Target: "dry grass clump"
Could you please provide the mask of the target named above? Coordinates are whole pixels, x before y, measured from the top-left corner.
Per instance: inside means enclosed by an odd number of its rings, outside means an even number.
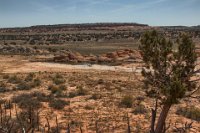
[[[35,74],[34,73],[30,73],[26,76],[25,81],[32,81],[35,76]]]
[[[9,79],[10,76],[8,74],[4,74],[3,77],[3,79]]]
[[[31,83],[25,82],[26,81],[21,81],[16,87],[17,90],[30,90],[32,87]]]
[[[32,95],[32,96],[37,98],[38,101],[43,102],[49,102],[52,97],[49,95],[45,95],[47,94],[40,92],[36,91],[30,94]]]
[[[18,76],[14,75],[12,76],[10,76],[8,80],[9,83],[11,83],[15,84],[20,83],[22,79],[21,80]]]
[[[59,109],[58,110],[62,109],[67,105],[69,105],[69,102],[63,101],[65,100],[57,99],[53,99],[49,102],[49,106],[55,109]]]
[[[133,103],[133,97],[129,95],[125,95],[121,100],[121,103],[120,104],[122,107],[131,108]]]
[[[90,99],[97,100],[102,98],[102,95],[97,93],[96,93],[92,94],[92,96],[90,98]]]
[[[88,91],[87,90],[82,87],[84,86],[79,86],[78,85],[77,90],[76,92],[77,96],[82,96],[87,95]]]
[[[7,82],[15,85],[11,85],[13,86],[13,90],[29,90],[36,87],[40,86],[42,81],[41,80],[40,78],[36,77],[37,76],[33,73],[32,73],[28,74],[28,75],[24,77],[23,75],[19,76],[21,75],[10,75],[9,77],[9,75],[3,78],[7,79]]]
[[[58,85],[63,84],[66,82],[66,81],[63,76],[57,73],[52,79],[54,84]]]
[[[132,113],[136,115],[140,114],[144,114],[148,112],[148,111],[144,105],[143,104],[139,104],[135,107],[134,108],[132,112]]]
[[[8,91],[8,89],[5,83],[4,82],[0,82],[0,93],[4,93],[4,92]]]
[[[35,108],[40,108],[42,105],[38,99],[32,96],[32,94],[21,94],[17,96],[15,96],[12,98],[12,102],[17,103],[17,104],[19,107],[24,109],[29,108],[31,107],[37,109]]]
[[[179,107],[176,112],[176,114],[181,115],[187,118],[198,121],[199,123],[200,121],[200,109],[194,106],[189,106],[191,107]]]
[[[62,96],[66,93],[63,92],[67,90],[67,87],[64,85],[58,85],[60,86],[55,85],[51,85],[53,84],[49,85],[48,90],[50,90],[52,94],[55,94],[57,96]]]
[[[17,90],[29,90],[33,88],[37,87],[41,85],[41,80],[38,78],[35,79],[32,81],[33,80],[29,81],[21,81],[16,87]]]
[[[41,80],[39,78],[35,78],[37,79],[34,79],[32,85],[33,87],[37,87],[41,85]]]

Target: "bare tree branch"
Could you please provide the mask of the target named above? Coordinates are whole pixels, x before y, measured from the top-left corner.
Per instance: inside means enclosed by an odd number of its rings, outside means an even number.
[[[196,82],[200,81],[200,77],[199,79],[192,80],[189,82]]]
[[[194,94],[199,90],[200,90],[200,86],[197,88],[189,94],[188,94],[184,97],[190,97]]]

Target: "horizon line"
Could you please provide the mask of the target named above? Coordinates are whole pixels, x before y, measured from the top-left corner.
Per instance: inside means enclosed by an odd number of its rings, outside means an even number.
[[[191,27],[200,26],[200,24],[194,25],[151,25],[142,23],[134,22],[84,22],[82,23],[63,23],[47,24],[37,24],[33,25],[21,26],[17,26],[1,27],[0,25],[0,29],[8,29],[23,28],[29,28],[33,27],[46,26],[52,26],[61,25],[59,26],[64,25],[80,25],[89,24],[87,25],[92,24],[132,24],[145,25],[151,27]]]

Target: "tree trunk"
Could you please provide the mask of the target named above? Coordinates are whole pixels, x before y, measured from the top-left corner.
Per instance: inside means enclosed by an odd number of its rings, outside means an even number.
[[[150,133],[154,133],[155,131],[155,124],[157,111],[158,105],[158,99],[156,99],[155,107],[156,108],[152,109],[152,115],[151,124],[151,128]]]
[[[165,125],[165,121],[166,119],[171,106],[171,104],[164,104],[164,105],[159,117],[155,131],[155,133],[162,133],[164,125]]]

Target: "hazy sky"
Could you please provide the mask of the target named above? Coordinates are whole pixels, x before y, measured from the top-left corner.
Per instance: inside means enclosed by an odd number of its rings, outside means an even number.
[[[36,25],[51,24],[74,23],[81,23],[104,22],[134,22],[148,24],[153,26],[164,25],[189,25],[187,26],[196,25],[200,25],[200,0],[0,0],[0,27],[10,27],[27,26]]]

